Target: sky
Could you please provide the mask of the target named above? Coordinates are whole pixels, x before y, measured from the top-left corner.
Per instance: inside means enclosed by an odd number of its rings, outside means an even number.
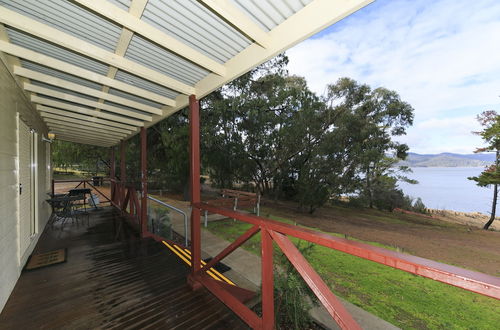
[[[475,116],[483,111],[492,109],[500,112],[500,0],[378,0],[287,51],[290,62],[288,66],[290,73],[305,77],[310,89],[323,96],[326,84],[333,83],[341,77],[350,77],[374,87],[385,87],[398,92],[403,100],[410,103],[415,109],[414,125],[407,130],[407,135],[397,140],[409,144],[410,152],[425,153],[438,153],[442,152],[471,153],[482,143],[480,138],[470,132],[481,130]]]

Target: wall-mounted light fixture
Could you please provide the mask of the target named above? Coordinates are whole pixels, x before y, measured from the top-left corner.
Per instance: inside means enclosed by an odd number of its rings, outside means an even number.
[[[52,143],[55,138],[55,134],[53,133],[49,133],[47,134],[48,138],[44,138],[46,137],[42,136],[42,141],[49,143]]]

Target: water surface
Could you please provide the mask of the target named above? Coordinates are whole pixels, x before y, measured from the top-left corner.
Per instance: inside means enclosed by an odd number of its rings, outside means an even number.
[[[475,182],[467,179],[467,177],[479,175],[483,169],[482,167],[469,167],[465,168],[459,167],[415,167],[407,176],[420,182],[416,185],[412,185],[405,183],[400,183],[399,186],[406,194],[416,198],[420,196],[427,207],[435,209],[445,209],[466,212],[480,212],[486,214],[490,214],[493,188],[486,188],[478,187]]]

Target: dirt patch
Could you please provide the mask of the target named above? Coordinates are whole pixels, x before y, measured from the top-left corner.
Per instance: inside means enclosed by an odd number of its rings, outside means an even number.
[[[288,203],[266,201],[265,205],[270,213],[292,220],[301,225],[317,228],[328,232],[339,233],[358,239],[396,247],[406,253],[498,276],[500,275],[500,232],[492,231],[485,231],[468,225],[453,223],[439,219],[432,219],[415,215],[377,211],[368,209],[353,209],[345,207],[324,207],[312,215],[299,212],[294,204]]]

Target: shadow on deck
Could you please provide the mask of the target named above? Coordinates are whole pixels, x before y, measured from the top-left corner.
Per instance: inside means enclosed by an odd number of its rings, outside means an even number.
[[[150,239],[140,239],[124,225],[116,236],[121,218],[112,207],[90,212],[89,223],[85,217],[78,223],[66,223],[63,228],[46,229],[33,253],[41,253],[62,248],[67,248],[67,262],[35,270],[23,272],[0,317],[1,328],[7,329],[18,328],[58,328],[77,329],[100,328],[138,328],[185,329],[189,328],[204,329],[229,329],[248,328],[238,317],[216,298],[204,289],[194,292],[186,284],[187,267],[175,256],[159,243]]]

